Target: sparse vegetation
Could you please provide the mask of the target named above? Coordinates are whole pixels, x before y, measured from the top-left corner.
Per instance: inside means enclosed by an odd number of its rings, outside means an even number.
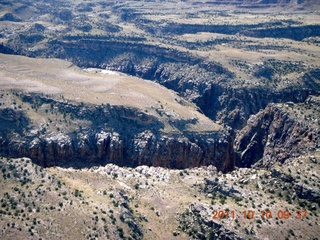
[[[219,1],[219,8],[215,8],[215,2],[175,1],[82,1],[24,1],[13,0],[0,2],[0,50],[1,54],[0,103],[0,153],[9,157],[0,157],[0,239],[49,239],[64,238],[87,239],[163,239],[267,238],[276,239],[280,234],[287,239],[297,238],[316,239],[319,235],[319,134],[319,83],[320,53],[318,4],[309,5],[309,1],[293,1],[282,11],[281,4],[268,5],[264,0],[262,11],[258,0],[253,8],[246,3]],[[249,132],[244,129],[261,116]],[[177,170],[158,167],[163,162]],[[109,162],[131,167],[144,164],[137,168],[119,167]],[[151,155],[159,150],[163,149],[150,163]],[[203,163],[212,163],[216,166],[199,167]],[[33,159],[10,157],[27,155]],[[239,150],[228,144],[239,143]],[[240,159],[235,161],[233,149]],[[235,140],[244,131],[244,138]],[[73,62],[58,61],[55,57]],[[25,55],[33,58],[14,56]]]

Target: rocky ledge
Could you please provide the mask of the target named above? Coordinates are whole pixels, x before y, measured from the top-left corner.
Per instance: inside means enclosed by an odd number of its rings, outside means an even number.
[[[178,169],[194,167],[205,165],[215,165],[220,171],[228,171],[234,168],[234,157],[230,130],[226,129],[202,133],[191,132],[181,127],[191,124],[182,119],[177,119],[164,123],[155,116],[131,107],[103,105],[88,105],[81,103],[70,103],[34,94],[13,94],[12,98],[16,102],[22,102],[18,107],[10,107],[6,106],[0,110],[1,131],[0,144],[0,151],[1,155],[13,157],[29,157],[36,163],[42,166],[61,166],[84,167],[112,163],[122,166],[128,166],[133,167],[141,165],[158,166]],[[163,130],[165,124],[170,124],[176,130],[173,132],[167,132]],[[42,123],[41,118],[48,119]]]
[[[319,132],[320,106],[320,97],[310,96],[304,103],[296,104],[289,102],[282,104],[269,104],[266,108],[255,115],[251,116],[246,125],[238,134],[235,141],[234,148],[238,155],[238,160],[236,165],[240,167],[250,167],[255,164],[262,167],[271,167],[276,162],[284,162],[290,158],[309,155],[315,152],[319,151],[320,145]]]

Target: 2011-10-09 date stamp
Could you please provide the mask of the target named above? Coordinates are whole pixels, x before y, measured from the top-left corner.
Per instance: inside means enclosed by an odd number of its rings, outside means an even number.
[[[307,210],[300,210],[290,211],[286,209],[284,210],[279,210],[275,212],[273,212],[270,210],[261,210],[257,215],[255,210],[247,210],[240,212],[238,212],[234,210],[213,210],[212,213],[213,214],[212,219],[216,220],[217,219],[255,219],[259,218],[264,219],[270,219],[274,218],[281,219],[294,219],[301,220],[306,218],[307,216]]]

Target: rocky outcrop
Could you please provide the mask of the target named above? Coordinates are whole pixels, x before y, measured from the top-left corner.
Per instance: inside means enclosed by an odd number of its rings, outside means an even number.
[[[310,94],[315,93],[319,85],[316,84],[316,87],[312,90],[307,88],[305,89],[294,88],[282,89],[281,91],[275,92],[266,87],[244,88],[236,88],[224,87],[217,84],[212,84],[204,93],[195,100],[196,104],[201,108],[204,114],[212,119],[220,120],[221,121],[236,129],[240,129],[243,128],[248,118],[253,114],[255,114],[266,107],[271,102],[275,103],[284,102],[304,102]]]
[[[46,106],[52,106],[52,111],[57,111],[56,114],[64,115],[65,123],[59,127],[59,131],[50,131],[24,116],[22,110],[4,109],[0,110],[0,120],[8,123],[2,125],[0,143],[0,153],[5,156],[16,157],[30,157],[33,161],[42,166],[67,166],[80,167],[98,165],[104,165],[108,163],[112,163],[122,166],[128,166],[132,167],[142,165],[166,167],[179,169],[214,164],[220,171],[231,171],[234,167],[234,156],[232,146],[232,140],[228,129],[204,133],[195,133],[186,131],[176,132],[162,132],[163,123],[154,116],[129,107],[104,105],[100,106],[68,103],[37,95],[25,95],[21,97],[24,103],[30,103],[38,111]],[[70,131],[66,121],[67,116],[71,117],[73,122],[79,126],[76,130]],[[178,129],[184,120],[180,119],[177,123],[172,121],[172,127],[175,123]]]
[[[212,164],[216,166],[219,170],[226,171],[232,170],[234,166],[232,150],[229,143],[230,139],[220,139],[216,137],[209,138],[198,136],[198,138],[176,137],[161,136],[160,138],[150,132],[144,132],[132,137],[115,133],[105,132],[91,133],[81,133],[73,137],[67,135],[59,134],[52,137],[31,139],[31,141],[14,139],[1,139],[1,154],[14,157],[24,156],[29,157],[42,166],[67,166],[80,167],[98,165],[104,165],[108,163],[113,163],[122,166],[128,166],[133,167],[141,165],[157,166],[180,169]],[[196,140],[196,142],[191,141]]]
[[[297,22],[291,21],[277,21],[265,24],[260,23],[258,24],[237,24],[239,25],[229,24],[212,25],[206,24],[195,24],[173,23],[160,27],[158,22],[138,18],[136,24],[141,28],[142,28],[149,33],[158,36],[165,34],[179,35],[188,34],[194,34],[202,32],[218,33],[223,34],[230,35],[234,35],[239,34],[245,36],[259,38],[271,37],[272,38],[286,38],[298,41],[300,41],[306,38],[317,36],[319,36],[320,26],[316,25],[296,26]],[[157,29],[155,32],[155,28]]]
[[[319,188],[316,188],[312,186],[305,184],[301,183],[297,183],[296,185],[295,183],[294,189],[296,193],[299,198],[306,199],[310,201],[316,202],[317,200],[319,203],[320,197],[320,192]]]
[[[125,21],[145,31],[145,35],[106,34],[102,35],[85,34],[73,35],[72,30],[80,26],[84,32],[98,26],[84,15],[77,16],[62,3],[51,3],[57,13],[52,21],[64,25],[67,29],[58,34],[38,23],[11,36],[8,32],[2,36],[10,36],[9,40],[0,45],[0,52],[21,54],[36,57],[55,57],[69,60],[81,67],[95,67],[122,72],[157,82],[177,92],[182,97],[197,104],[203,113],[211,119],[232,127],[235,132],[243,128],[251,115],[257,114],[253,119],[268,115],[270,123],[282,114],[274,114],[277,105],[269,105],[264,113],[257,113],[271,103],[288,102],[299,103],[305,101],[311,94],[320,95],[319,69],[302,61],[287,61],[272,59],[261,59],[261,63],[241,61],[247,68],[242,68],[235,64],[233,58],[226,66],[215,60],[204,57],[201,52],[207,47],[213,49],[218,45],[222,45],[241,42],[242,36],[284,38],[309,41],[311,36],[318,36],[320,27],[316,24],[310,26],[294,20],[278,20],[248,24],[242,23],[217,23],[213,24],[173,22],[169,24],[148,19],[140,12],[124,6],[111,7],[111,11]],[[112,162],[116,158],[119,164],[133,166],[145,164],[182,168],[215,162],[220,170],[232,169],[234,164],[230,145],[233,141],[230,135],[196,135],[186,132],[177,135],[161,134],[162,122],[148,114],[127,108],[89,107],[76,108],[55,101],[56,106],[72,116],[84,121],[92,121],[96,127],[92,130],[87,126],[75,133],[65,132],[48,136],[24,136],[20,134],[27,131],[28,119],[20,118],[11,133],[19,133],[22,139],[14,135],[12,142],[2,136],[3,152],[12,153],[21,148],[17,142],[25,141],[31,148],[20,151],[36,157],[44,165],[53,165],[64,162],[65,157],[50,157],[50,153],[56,156],[76,156],[88,162]],[[255,128],[263,127],[256,133],[248,126],[238,134],[235,150],[239,153],[239,165],[249,166],[266,156],[268,151],[275,155],[267,144],[270,125],[257,120]],[[240,6],[298,5],[303,7],[307,1],[234,1],[210,1],[196,4],[228,4]],[[181,41],[179,36],[172,38],[173,35],[194,34],[199,32],[208,32],[240,36],[213,39],[206,41]],[[240,46],[247,48],[282,50],[285,46],[271,45],[251,44]],[[294,150],[289,153],[285,152],[292,148],[276,143],[281,153],[276,157],[283,160],[291,154],[301,152]],[[178,119],[170,120],[170,124],[179,131],[190,122]],[[117,32],[122,28],[101,22],[100,30],[107,26],[109,32]],[[37,3],[34,7],[43,13],[51,14],[45,3]],[[95,5],[74,6],[80,11],[95,11]],[[161,35],[161,45],[147,40],[149,36],[156,37]],[[237,70],[246,72],[247,77],[237,76]],[[182,44],[194,44],[194,50]],[[217,159],[226,158],[224,165]],[[4,119],[3,124],[14,124]],[[294,128],[289,131],[296,131],[298,127]],[[87,21],[89,25],[81,25]],[[5,15],[9,18],[15,15]],[[273,131],[283,131],[279,128]],[[41,42],[41,47],[36,46]]]
[[[319,98],[315,97],[309,97],[304,104],[296,105],[291,102],[284,104],[271,104],[257,114],[250,117],[246,125],[237,135],[234,146],[235,150],[238,155],[238,159],[236,165],[240,167],[250,167],[259,161],[258,166],[265,167],[270,167],[276,162],[282,162],[291,157],[295,157],[315,151],[320,147],[318,115],[320,107],[318,103]]]
[[[105,68],[122,72],[157,82],[164,86],[177,92],[183,97],[197,104],[204,114],[213,120],[218,120],[236,129],[241,129],[251,114],[256,114],[260,109],[264,109],[271,102],[277,103],[290,101],[295,102],[303,102],[310,94],[317,95],[320,89],[318,68],[308,68],[305,64],[301,63],[266,60],[263,64],[252,67],[252,76],[254,80],[247,81],[236,79],[236,75],[217,62],[186,52],[145,43],[145,38],[131,37],[122,38],[106,36],[66,36],[52,40],[46,44],[46,48],[30,52],[26,46],[41,39],[41,33],[36,34],[30,34],[4,45],[0,45],[0,51],[8,53],[15,52],[11,49],[18,49],[16,53],[36,57],[55,57],[63,59],[68,59],[78,66],[85,67]],[[172,32],[179,34],[179,29],[197,32],[211,28],[215,31],[228,31],[233,35],[239,31],[238,26],[231,25],[229,31],[227,27],[206,25],[202,29],[200,25],[184,27],[171,25],[164,32]],[[255,31],[265,31],[263,25],[242,26],[243,31],[251,34]],[[301,27],[301,31],[308,33],[318,33],[306,27]],[[272,24],[279,27],[290,23],[276,22]],[[293,77],[289,74],[301,72],[299,76]],[[293,36],[305,36],[300,31]],[[288,33],[294,34],[289,28]],[[282,35],[273,37],[284,37]],[[271,32],[278,33],[276,30]],[[287,76],[289,80],[285,80]]]
[[[196,202],[191,204],[189,208],[185,212],[181,214],[178,220],[180,224],[178,228],[185,232],[194,239],[224,239],[229,240],[233,239],[237,240],[241,240],[246,239],[240,234],[234,231],[230,230],[224,225],[220,221],[212,220],[212,208],[207,204],[199,202]]]
[[[2,131],[5,130],[6,126],[10,125],[11,126],[14,128],[20,128],[25,127],[28,123],[29,122],[23,111],[19,110],[15,110],[11,108],[4,108],[0,109],[0,123],[3,127]]]
[[[1,18],[0,16],[0,21],[8,21],[17,22],[21,22],[22,20],[16,17],[11,13],[8,13],[4,14]]]
[[[266,62],[262,66],[269,66],[273,69],[287,69],[288,73],[300,70],[306,72],[300,76],[298,80],[292,80],[291,84],[286,84],[282,87],[271,85],[280,83],[277,77],[280,73],[276,72],[275,76],[266,76],[265,71],[258,71],[258,80],[253,82],[248,86],[242,86],[235,78],[234,74],[216,62],[208,61],[204,58],[198,57],[185,52],[139,43],[140,39],[127,39],[125,42],[91,36],[86,38],[74,37],[67,37],[62,41],[56,40],[49,43],[50,55],[60,58],[67,58],[73,61],[76,65],[84,67],[100,67],[122,72],[157,82],[164,86],[177,92],[187,99],[197,104],[204,114],[213,120],[218,120],[236,129],[241,129],[251,114],[255,114],[272,102],[276,103],[289,101],[296,102],[302,102],[311,94],[317,95],[320,90],[319,77],[319,69],[305,69],[301,66],[291,65],[294,63]],[[264,77],[270,85],[262,84]],[[234,85],[230,85],[230,81],[235,81]]]

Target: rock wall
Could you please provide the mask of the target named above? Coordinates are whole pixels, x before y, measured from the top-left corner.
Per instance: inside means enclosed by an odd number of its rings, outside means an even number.
[[[2,155],[13,157],[20,157],[25,156],[31,158],[36,163],[42,166],[48,167],[53,166],[62,166],[83,167],[113,163],[122,166],[126,166],[135,167],[140,165],[157,166],[178,169],[203,166],[204,165],[215,165],[220,171],[231,171],[234,167],[234,157],[232,149],[231,139],[226,139],[208,138],[201,136],[195,139],[183,137],[174,137],[162,136],[159,138],[150,132],[146,131],[141,133],[133,138],[126,136],[120,135],[116,132],[82,133],[72,137],[67,135],[61,134],[46,138],[25,139],[19,141],[18,139],[1,139],[0,146]]]
[[[252,114],[256,114],[262,109],[263,109],[270,103],[288,102],[288,101],[297,103],[305,101],[309,95],[315,93],[320,90],[319,85],[315,84],[314,88],[307,88],[301,89],[297,87],[282,89],[279,91],[274,91],[267,87],[245,88],[236,88],[224,87],[217,84],[212,84],[211,87],[206,90],[203,95],[198,97],[194,102],[198,105],[205,115],[212,119],[219,120],[227,124],[235,129],[240,129],[244,127],[248,119]]]
[[[303,65],[291,66],[287,73],[282,69],[289,67],[280,61],[266,62],[252,70],[253,82],[244,84],[242,80],[236,79],[236,75],[217,62],[213,61],[181,51],[142,43],[143,38],[135,38],[121,39],[96,36],[67,36],[49,41],[44,49],[37,51],[30,52],[23,50],[23,44],[19,42],[20,50],[16,53],[36,57],[55,57],[72,61],[76,65],[82,67],[88,67],[105,68],[122,72],[157,82],[164,86],[177,92],[183,97],[197,104],[204,114],[215,121],[219,120],[235,129],[241,129],[251,114],[255,114],[272,102],[276,103],[289,101],[302,102],[310,95],[319,95],[320,89],[319,68],[308,68]],[[301,75],[285,81],[281,74],[297,73],[294,71],[302,71]],[[0,51],[10,52],[10,43],[8,46],[0,45]],[[314,32],[306,27],[301,27],[301,31]],[[250,32],[255,31],[256,26],[252,26],[251,30],[245,30]],[[238,31],[237,25],[229,27]],[[181,29],[187,29],[191,31],[192,27],[186,28],[182,26]],[[232,31],[224,27],[219,26],[226,31]],[[295,36],[303,36],[299,31]],[[168,28],[175,28],[171,24]],[[275,72],[278,68],[283,70]],[[278,31],[272,31],[275,35]],[[171,30],[177,34],[176,30]],[[319,29],[315,32],[318,34]],[[273,23],[276,25],[281,23]]]
[[[283,162],[292,157],[296,157],[309,154],[320,148],[319,127],[318,118],[320,106],[318,97],[311,96],[307,99],[304,105],[296,105],[292,102],[285,104],[271,104],[257,114],[250,117],[245,127],[238,133],[234,143],[234,147],[238,157],[236,164],[239,167],[250,167],[255,164],[262,167],[270,167],[276,162]],[[313,115],[309,115],[306,111],[310,111]],[[312,116],[311,120],[306,116]]]
[[[52,106],[52,112],[54,116],[61,115],[67,116],[64,121],[55,120],[60,124],[59,131],[54,131],[48,127],[44,130],[39,124],[25,114],[22,109],[5,108],[0,110],[0,120],[2,127],[0,131],[0,154],[9,157],[29,157],[36,163],[44,167],[57,166],[86,167],[96,165],[104,165],[108,163],[112,163],[122,166],[136,167],[141,165],[156,166],[179,169],[209,165],[214,165],[221,171],[229,171],[234,168],[235,160],[233,151],[231,134],[228,128],[208,133],[195,133],[186,131],[168,132],[162,131],[163,123],[154,116],[138,110],[122,106],[94,105],[81,104],[77,105],[36,95],[22,95],[25,109],[30,102],[39,115],[52,113],[42,109]],[[76,130],[72,130],[67,120],[70,115],[74,124],[78,126]],[[178,124],[185,120],[179,119]]]
[[[219,120],[235,129],[241,129],[251,114],[256,114],[259,110],[263,109],[270,103],[275,103],[291,101],[296,102],[304,102],[309,95],[318,95],[320,91],[319,69],[304,69],[305,73],[300,75],[298,80],[294,79],[288,84],[274,76],[265,76],[269,73],[262,73],[257,70],[259,73],[256,80],[248,85],[241,85],[232,72],[213,61],[209,62],[204,58],[193,56],[184,52],[159,47],[149,46],[145,44],[135,43],[124,43],[91,37],[82,40],[75,37],[64,41],[55,41],[49,44],[53,48],[48,52],[55,52],[55,57],[62,58],[68,58],[73,61],[76,65],[84,67],[101,67],[126,73],[157,82],[164,86],[177,92],[186,99],[195,103],[203,112],[208,117],[215,121]],[[280,68],[286,67],[278,63]],[[262,82],[265,77],[267,83]],[[294,68],[289,71],[295,71]]]

